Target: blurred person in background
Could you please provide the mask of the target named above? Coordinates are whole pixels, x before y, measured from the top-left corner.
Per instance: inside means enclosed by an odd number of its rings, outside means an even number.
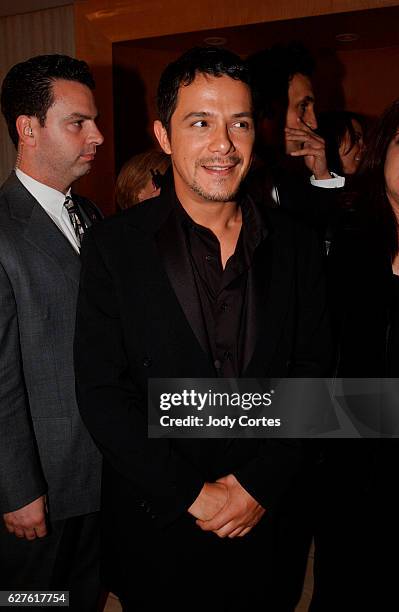
[[[292,43],[287,45],[278,44],[250,56],[247,60],[255,93],[255,103],[258,110],[256,152],[256,157],[253,169],[248,178],[249,187],[253,196],[263,202],[267,199],[270,205],[288,210],[291,215],[301,218],[319,230],[320,234],[324,235],[330,212],[335,207],[337,194],[345,183],[345,178],[333,172],[327,161],[324,139],[320,136],[315,112],[315,97],[311,79],[316,64],[309,51],[301,43]]]
[[[118,176],[116,184],[115,195],[116,202],[120,209],[125,209],[146,199],[156,197],[160,194],[162,178],[166,171],[170,165],[170,159],[164,152],[155,150],[150,150],[134,156],[127,161],[123,166]]]
[[[319,133],[324,138],[326,147],[326,156],[328,165],[331,170],[347,178],[353,175],[357,172],[365,150],[364,140],[365,132],[365,118],[358,114],[348,111],[329,111],[320,114],[318,117]]]
[[[329,257],[331,306],[337,350],[336,370],[338,377],[346,377],[344,390],[350,387],[350,379],[362,379],[362,396],[345,397],[349,405],[380,419],[384,435],[390,438],[397,428],[399,352],[399,99],[386,110],[372,131],[358,176],[359,192],[355,204],[357,222],[343,225],[333,241]],[[398,507],[395,486],[398,456],[398,440],[384,439],[379,432],[374,439],[326,440],[323,445],[324,461],[320,466],[321,495],[316,536],[315,571],[315,586],[311,612],[327,612],[342,609],[388,610],[398,606],[392,559],[397,550],[397,523]],[[365,393],[370,380],[391,377],[393,382],[388,388],[384,382],[385,395],[377,394],[378,402],[373,402],[372,395]],[[388,429],[382,409],[392,408],[393,419]]]
[[[340,226],[356,223],[356,208],[354,204],[357,198],[360,185],[357,180],[359,167],[365,151],[365,145],[364,141],[366,128],[366,119],[359,114],[348,111],[328,111],[318,115],[318,131],[325,141],[327,162],[332,171],[345,178],[345,183],[335,199],[336,207],[331,210],[325,236],[325,241],[328,253],[330,248],[332,240]]]

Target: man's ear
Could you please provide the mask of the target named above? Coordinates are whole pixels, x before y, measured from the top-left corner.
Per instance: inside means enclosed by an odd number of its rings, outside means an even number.
[[[25,115],[19,115],[16,120],[16,127],[18,134],[19,138],[19,142],[24,144],[26,146],[32,146],[35,142],[35,129],[33,125],[31,125],[35,123],[35,118],[30,117]]]
[[[160,120],[154,120],[154,132],[157,139],[161,147],[166,154],[170,155],[172,152],[168,135],[166,129],[163,125]]]

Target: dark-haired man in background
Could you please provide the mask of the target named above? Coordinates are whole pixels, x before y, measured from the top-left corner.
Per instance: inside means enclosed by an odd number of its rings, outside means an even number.
[[[251,191],[257,199],[267,198],[272,206],[280,206],[296,216],[308,222],[319,230],[323,238],[331,239],[329,235],[325,236],[327,226],[337,204],[337,196],[345,182],[344,178],[330,171],[327,163],[324,139],[317,134],[317,121],[315,113],[315,97],[311,80],[314,70],[314,59],[306,48],[299,42],[286,45],[277,44],[270,48],[256,53],[247,59],[259,112],[258,133],[256,148],[258,164],[250,177]]]
[[[99,593],[99,530],[100,456],[81,420],[76,404],[72,350],[80,265],[79,256],[82,235],[86,228],[102,216],[92,203],[71,193],[71,183],[88,172],[103,138],[95,123],[97,112],[92,92],[94,81],[86,63],[63,55],[37,56],[14,66],[4,79],[1,94],[1,105],[11,138],[18,151],[15,170],[2,187],[0,193],[0,507],[3,519],[0,529],[0,581],[2,589],[35,590],[70,589],[70,609],[87,612],[96,610]]]
[[[85,422],[104,455],[105,581],[120,596],[125,610],[226,611],[263,609],[275,612],[293,612],[300,596],[308,546],[301,446],[297,441],[158,439],[147,439],[147,383],[150,378],[319,376],[328,364],[328,335],[325,318],[325,299],[317,239],[305,229],[300,232],[291,220],[264,206],[260,208],[239,189],[251,163],[254,138],[254,112],[247,68],[237,56],[223,49],[201,48],[190,50],[164,70],[158,89],[159,118],[153,128],[163,150],[171,156],[173,171],[159,196],[95,227],[85,239],[75,347],[78,401]]]

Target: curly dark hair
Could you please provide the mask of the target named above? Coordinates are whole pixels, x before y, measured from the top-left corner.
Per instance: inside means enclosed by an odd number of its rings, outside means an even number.
[[[16,127],[16,121],[19,115],[35,116],[44,127],[48,109],[54,103],[53,92],[53,84],[55,80],[60,79],[78,82],[85,85],[91,89],[95,86],[94,79],[86,62],[64,55],[56,54],[48,54],[34,57],[13,66],[7,74],[3,82],[1,92],[1,109],[6,121],[11,139],[15,146],[18,147],[18,135]]]
[[[287,45],[279,44],[274,45],[270,48],[262,50],[248,57],[247,62],[250,72],[250,76],[253,86],[255,105],[260,115],[269,118],[274,118],[275,114],[280,112],[288,107],[288,87],[295,74],[301,74],[311,78],[314,71],[315,65],[314,59],[302,43],[293,42]]]
[[[216,47],[196,47],[187,51],[175,61],[169,64],[162,73],[157,92],[157,106],[159,119],[169,134],[171,118],[176,108],[178,92],[180,87],[190,85],[198,74],[205,74],[217,77],[225,75],[250,85],[249,71],[244,61],[237,55],[225,49]]]

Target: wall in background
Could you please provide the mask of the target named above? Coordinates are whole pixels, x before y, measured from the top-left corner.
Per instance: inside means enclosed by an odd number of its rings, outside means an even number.
[[[338,54],[345,68],[345,73],[343,82],[346,104],[348,108],[356,112],[362,112],[371,116],[377,116],[394,100],[399,97],[399,45],[386,48],[357,50],[344,52]]]
[[[70,55],[75,55],[73,4],[70,5],[18,15],[0,18],[0,82],[12,65],[36,55],[50,53],[60,53]],[[8,135],[7,127],[1,115],[0,120],[0,185],[14,167],[15,155],[15,150]]]

